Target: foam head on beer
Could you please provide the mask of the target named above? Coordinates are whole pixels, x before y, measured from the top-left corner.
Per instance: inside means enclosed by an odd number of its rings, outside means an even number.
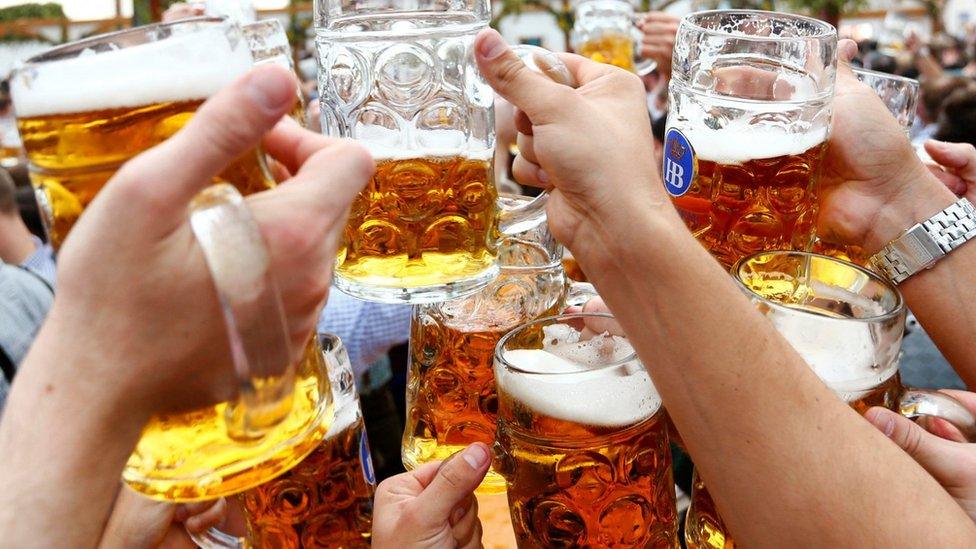
[[[200,26],[191,32],[174,30],[174,34],[165,39],[107,51],[86,49],[76,56],[31,65],[31,79],[15,78],[10,82],[18,117],[35,117],[55,114],[89,112],[163,103],[204,99],[213,95],[252,67],[252,56],[244,40],[234,42],[228,39],[224,25]]]
[[[516,401],[542,415],[559,420],[598,427],[621,427],[636,424],[652,416],[660,407],[661,401],[646,371],[634,354],[633,348],[625,338],[605,333],[585,339],[570,326],[559,324],[544,326],[545,338],[542,349],[511,349],[504,352],[504,359],[513,369],[501,368],[496,373],[499,389]]]

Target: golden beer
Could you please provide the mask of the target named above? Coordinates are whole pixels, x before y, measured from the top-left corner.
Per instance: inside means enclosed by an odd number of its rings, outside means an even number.
[[[769,149],[773,154],[764,154],[759,145],[745,137],[743,144],[727,143],[723,145],[734,152],[726,155],[703,146],[697,149],[697,175],[686,194],[672,198],[675,207],[696,238],[727,268],[746,255],[761,251],[782,249],[807,250],[812,246],[815,234],[818,205],[817,197],[821,166],[826,149],[826,141],[819,141],[787,154],[774,154],[785,148],[770,141]]]
[[[202,102],[252,68],[252,58],[238,28],[216,19],[202,18],[111,33],[57,47],[31,59],[12,76],[11,89],[19,129],[28,158],[32,182],[47,197],[51,242],[58,248],[77,219],[106,182],[126,161],[168,139],[185,125]],[[258,149],[230,165],[214,182],[229,182],[245,195],[272,187],[274,182]],[[169,184],[162,172],[155,184]]]
[[[498,207],[490,157],[433,156],[421,158],[377,160],[375,175],[353,203],[340,250],[336,272],[345,282],[388,288],[421,288],[470,279],[491,270],[496,262]]]
[[[553,243],[554,249],[513,238],[505,241],[500,248],[501,273],[487,287],[472,296],[437,304],[414,306],[411,325],[409,373],[407,391],[407,424],[404,431],[402,455],[405,467],[412,469],[431,461],[445,459],[473,442],[493,443],[496,429],[497,403],[493,365],[495,346],[506,333],[524,322],[557,314],[561,311],[567,294],[567,281],[558,259],[561,248]],[[505,480],[493,470],[489,470],[477,493],[498,493],[505,490]],[[535,230],[545,235],[540,240],[552,239],[545,228]]]
[[[239,495],[248,525],[250,546],[283,549],[321,548],[326,549],[354,549],[370,547],[374,484],[369,478],[372,474],[368,448],[363,420],[357,405],[343,407],[337,415],[336,422],[327,439],[300,463],[283,475]]]
[[[52,224],[48,229],[52,245],[58,249],[84,209],[124,162],[169,138],[187,123],[205,99],[189,99],[130,107],[105,109],[84,112],[19,117],[18,125],[30,163],[30,173],[33,184],[44,192],[50,206]],[[273,187],[274,183],[260,151],[255,151],[234,162],[213,182],[231,182],[244,196]],[[162,178],[158,184],[167,184]]]
[[[598,62],[616,66],[632,72],[636,72],[634,57],[634,40],[629,34],[606,32],[599,36],[585,41],[578,46],[578,54]]]
[[[554,320],[550,319],[523,326],[501,341],[495,358],[499,400],[499,416],[494,465],[506,479],[513,526],[519,548],[582,547],[678,547],[675,497],[666,417],[650,378],[629,347],[620,344],[621,338],[604,334],[585,341],[566,325],[539,326]],[[581,319],[584,315],[565,315],[559,319]]]
[[[290,469],[316,448],[325,436],[333,419],[333,402],[331,386],[322,363],[320,347],[311,341],[297,369],[292,409],[284,420],[259,439],[243,441],[231,436],[226,415],[228,402],[185,413],[155,415],[147,424],[137,445],[124,470],[123,479],[135,490],[153,498],[171,501],[189,501],[210,499],[239,492],[258,485]]]

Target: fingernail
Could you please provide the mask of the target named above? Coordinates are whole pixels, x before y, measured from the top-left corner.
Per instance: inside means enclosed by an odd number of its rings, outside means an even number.
[[[538,180],[542,183],[549,183],[549,177],[546,171],[540,168],[537,172],[537,176]]]
[[[491,29],[484,33],[482,40],[479,46],[479,52],[484,59],[491,60],[497,58],[507,49],[507,45],[499,34],[495,31]]]
[[[486,445],[476,443],[467,448],[462,454],[462,458],[475,470],[480,470],[488,461],[490,457]]]
[[[247,92],[254,101],[268,110],[278,110],[297,95],[296,89],[283,79],[275,75],[269,70],[260,70],[253,73],[247,82]]]

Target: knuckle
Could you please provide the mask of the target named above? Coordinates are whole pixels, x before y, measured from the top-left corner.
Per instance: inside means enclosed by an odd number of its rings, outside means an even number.
[[[512,55],[505,56],[504,60],[496,65],[495,74],[496,78],[504,85],[509,87],[514,86],[521,77],[522,73],[525,68],[524,64]]]
[[[902,447],[905,452],[914,457],[917,457],[923,445],[922,429],[915,424],[911,424],[902,437]]]
[[[441,469],[438,474],[443,480],[453,488],[457,488],[462,485],[464,478],[454,463],[450,463],[442,468]]]

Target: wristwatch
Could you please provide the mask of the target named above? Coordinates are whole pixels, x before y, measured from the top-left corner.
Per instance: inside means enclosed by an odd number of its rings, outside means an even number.
[[[922,270],[932,268],[934,264],[955,249],[976,236],[976,209],[968,199],[963,198],[926,220],[913,226],[900,236],[887,244],[876,254],[870,260],[876,271],[886,277],[894,284],[898,284]]]

